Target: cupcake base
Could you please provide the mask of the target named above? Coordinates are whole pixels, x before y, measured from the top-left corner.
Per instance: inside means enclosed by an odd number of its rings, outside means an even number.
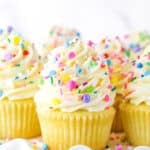
[[[55,111],[46,110],[38,109],[38,114],[40,122],[42,134],[43,139],[46,144],[48,144],[49,148],[53,150],[68,150],[71,146],[75,145],[80,144],[86,145],[90,147],[94,150],[99,150],[104,148],[109,138],[111,127],[115,113],[115,109],[114,108],[110,108],[108,109],[103,111],[97,112],[79,111],[68,113],[70,112],[63,112],[55,110]]]
[[[123,100],[122,99],[122,95],[118,94],[117,93],[115,100],[114,108],[116,109],[116,112],[112,127],[112,130],[111,131],[116,133],[121,132],[125,131],[123,129],[123,127],[120,113],[119,106]]]
[[[0,103],[0,139],[13,138],[28,138],[35,137],[40,135],[40,129],[39,122],[37,116],[33,99],[27,99],[25,100],[12,100],[14,101],[6,100],[1,100]]]
[[[141,145],[150,146],[150,106],[144,104],[136,105],[131,104],[127,103],[124,103],[120,105],[121,116],[124,129],[125,132],[128,139],[131,143],[131,144],[136,146]]]

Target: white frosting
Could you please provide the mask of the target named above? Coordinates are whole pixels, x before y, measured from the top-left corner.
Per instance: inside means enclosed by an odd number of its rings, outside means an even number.
[[[96,50],[92,47],[86,46],[80,41],[77,41],[68,48],[61,47],[54,50],[51,54],[49,58],[49,62],[44,66],[43,76],[47,78],[44,85],[40,87],[40,91],[36,93],[35,97],[36,103],[44,103],[46,108],[59,109],[63,111],[70,112],[78,110],[98,111],[103,110],[112,105],[114,101],[115,93],[116,92],[112,92],[108,85],[110,85],[109,77],[107,73],[107,67],[103,68],[100,68],[101,63],[105,61],[100,59],[102,58],[98,58]],[[71,90],[69,89],[68,85],[71,81],[75,81],[78,87]],[[50,83],[51,78],[49,76],[51,69],[57,73],[53,77],[53,84]],[[68,59],[69,52],[74,53],[75,57],[71,59]],[[83,102],[83,96],[88,97],[87,100],[90,96],[90,100],[87,102]],[[68,81],[62,81],[64,76],[67,76]],[[82,70],[79,74],[77,71],[78,67]],[[54,99],[60,103],[58,104],[53,103]],[[105,96],[107,100],[105,102]],[[93,65],[91,68],[90,64]],[[96,60],[94,61],[94,57]],[[91,92],[88,91],[91,90]]]
[[[0,100],[7,99],[11,100],[24,99],[33,97],[35,92],[38,90],[37,83],[37,79],[39,75],[40,69],[41,67],[35,50],[32,44],[27,41],[26,41],[19,35],[13,31],[10,33],[4,32],[0,37],[0,94]]]

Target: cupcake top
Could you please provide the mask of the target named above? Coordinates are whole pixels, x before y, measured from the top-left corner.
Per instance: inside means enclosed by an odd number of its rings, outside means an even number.
[[[33,46],[30,42],[26,40],[19,34],[15,32],[12,28],[13,27],[8,27],[8,29],[4,30],[0,29],[0,100],[7,99],[12,100],[25,99],[33,97],[38,88],[37,85],[37,78],[38,78],[41,67],[38,57],[35,50]]]
[[[70,40],[71,40],[75,37],[79,37],[78,38],[81,36],[80,32],[73,28],[69,28],[62,26],[53,26],[50,30],[47,38],[44,44],[43,45],[42,51],[41,52],[41,56],[44,57],[53,49],[57,47],[61,46],[65,44],[67,46],[69,44]]]
[[[127,76],[126,76],[130,69],[129,61],[128,56],[123,48],[119,38],[114,38],[108,39],[110,38],[104,38],[97,44],[97,48],[98,52],[99,53],[103,56],[102,57],[106,59],[106,63],[108,67],[109,71],[110,78],[111,82],[116,88],[116,92],[119,94],[124,94],[125,89],[124,85],[126,80],[127,80]]]
[[[112,105],[114,101],[115,89],[110,83],[106,63],[104,59],[98,54],[93,43],[94,42],[89,41],[88,44],[84,44],[81,40],[77,39],[73,39],[67,47],[59,47],[52,51],[51,55],[49,55],[49,60],[47,64],[45,64],[44,69],[42,73],[44,78],[41,81],[41,87],[40,91],[36,93],[35,97],[36,103],[44,104],[45,108],[52,109],[50,110],[58,109],[62,111],[69,112],[80,110],[96,111],[100,111],[105,109]]]
[[[139,58],[142,52],[143,54],[144,49],[150,44],[150,35],[149,33],[145,31],[140,31],[142,32],[135,32],[128,34],[127,34],[122,37],[121,38],[120,40],[123,48],[124,48],[126,53],[128,56],[130,61],[134,61]]]
[[[139,58],[134,66],[133,75],[132,79],[130,80],[129,80],[127,88],[128,90],[128,94],[126,98],[132,103],[136,105],[143,103],[150,105],[150,91],[149,93],[150,85],[150,46],[148,46],[144,51],[144,52],[141,56],[141,58]]]

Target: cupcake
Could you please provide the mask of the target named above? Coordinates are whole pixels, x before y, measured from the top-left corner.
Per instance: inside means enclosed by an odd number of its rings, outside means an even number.
[[[0,87],[0,139],[9,138],[29,138],[41,135],[40,132],[39,124],[35,108],[33,97],[36,91],[38,90],[37,81],[41,67],[41,66],[38,60],[38,57],[33,46],[30,42],[26,40],[19,34],[14,31],[11,26],[6,30],[0,30]]]
[[[40,53],[41,57],[44,62],[47,61],[47,57],[48,53],[50,53],[52,49],[57,48],[55,47],[63,46],[65,44],[66,47],[73,38],[78,37],[78,39],[81,35],[79,31],[73,28],[69,28],[64,26],[53,26],[50,30],[48,36],[43,45],[41,49],[42,51]]]
[[[141,56],[137,61],[133,71],[133,78],[127,83],[127,87],[128,95],[126,95],[126,101],[120,105],[121,116],[123,124],[124,129],[128,139],[133,145],[145,145],[150,146],[150,129],[149,125],[150,121],[150,91],[149,93],[150,85],[150,46],[148,46],[145,50],[143,54]]]
[[[145,47],[150,43],[150,37],[149,33],[145,32],[135,32],[130,34],[119,37],[109,39],[109,38],[102,39],[100,43],[98,44],[99,50],[99,51],[106,59],[109,70],[110,79],[112,84],[116,87],[116,94],[115,103],[114,105],[117,111],[113,124],[112,129],[113,132],[123,132],[123,128],[120,113],[119,106],[122,102],[127,93],[127,82],[133,78],[133,70],[132,72],[133,66],[134,66],[136,61],[140,56],[143,52]]]
[[[44,69],[42,73],[43,77],[43,81],[41,85],[40,90],[36,93],[35,97],[35,101],[37,106],[37,111],[40,122],[42,137],[45,143],[48,144],[49,148],[55,150],[61,149],[62,150],[68,150],[71,146],[80,144],[88,146],[95,150],[98,150],[104,148],[109,138],[111,127],[115,113],[115,110],[112,106],[114,101],[115,93],[109,79],[108,73],[105,61],[97,52],[93,43],[89,41],[87,45],[77,39],[75,41],[73,40],[68,47],[60,47],[55,49],[49,56],[49,60],[47,64],[45,64]]]
[[[124,84],[127,79],[127,76],[124,75],[129,71],[130,67],[128,61],[128,57],[126,57],[126,55],[120,41],[120,39],[116,38],[108,39],[110,38],[104,38],[97,44],[97,48],[98,52],[99,53],[103,56],[102,57],[106,59],[106,61],[109,71],[109,75],[111,83],[114,87],[114,89],[116,92],[116,94],[114,106],[115,107],[117,111],[112,127],[112,131],[115,132],[122,132],[123,130],[119,109],[119,104],[122,102],[124,94],[125,88],[124,89]]]

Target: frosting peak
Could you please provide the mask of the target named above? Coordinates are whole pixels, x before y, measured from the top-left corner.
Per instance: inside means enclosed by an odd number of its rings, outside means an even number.
[[[33,45],[28,41],[24,39],[21,35],[12,30],[11,31],[9,27],[7,30],[3,30],[3,31],[0,35],[0,90],[2,94],[1,93],[0,99],[7,99],[11,100],[18,99],[30,98],[34,96],[35,91],[38,89],[37,86],[37,78],[39,74],[41,67],[39,60]]]
[[[43,82],[45,82],[41,87],[40,91],[35,95],[35,99],[37,103],[45,103],[47,108],[56,109],[61,109],[59,110],[70,112],[78,110],[98,111],[103,110],[112,105],[114,100],[115,92],[111,89],[113,88],[110,83],[107,69],[105,60],[99,55],[95,49],[94,43],[86,45],[81,40],[76,39],[71,42],[68,47],[61,47],[54,49],[49,57],[49,60],[47,64],[45,64],[43,73]]]

